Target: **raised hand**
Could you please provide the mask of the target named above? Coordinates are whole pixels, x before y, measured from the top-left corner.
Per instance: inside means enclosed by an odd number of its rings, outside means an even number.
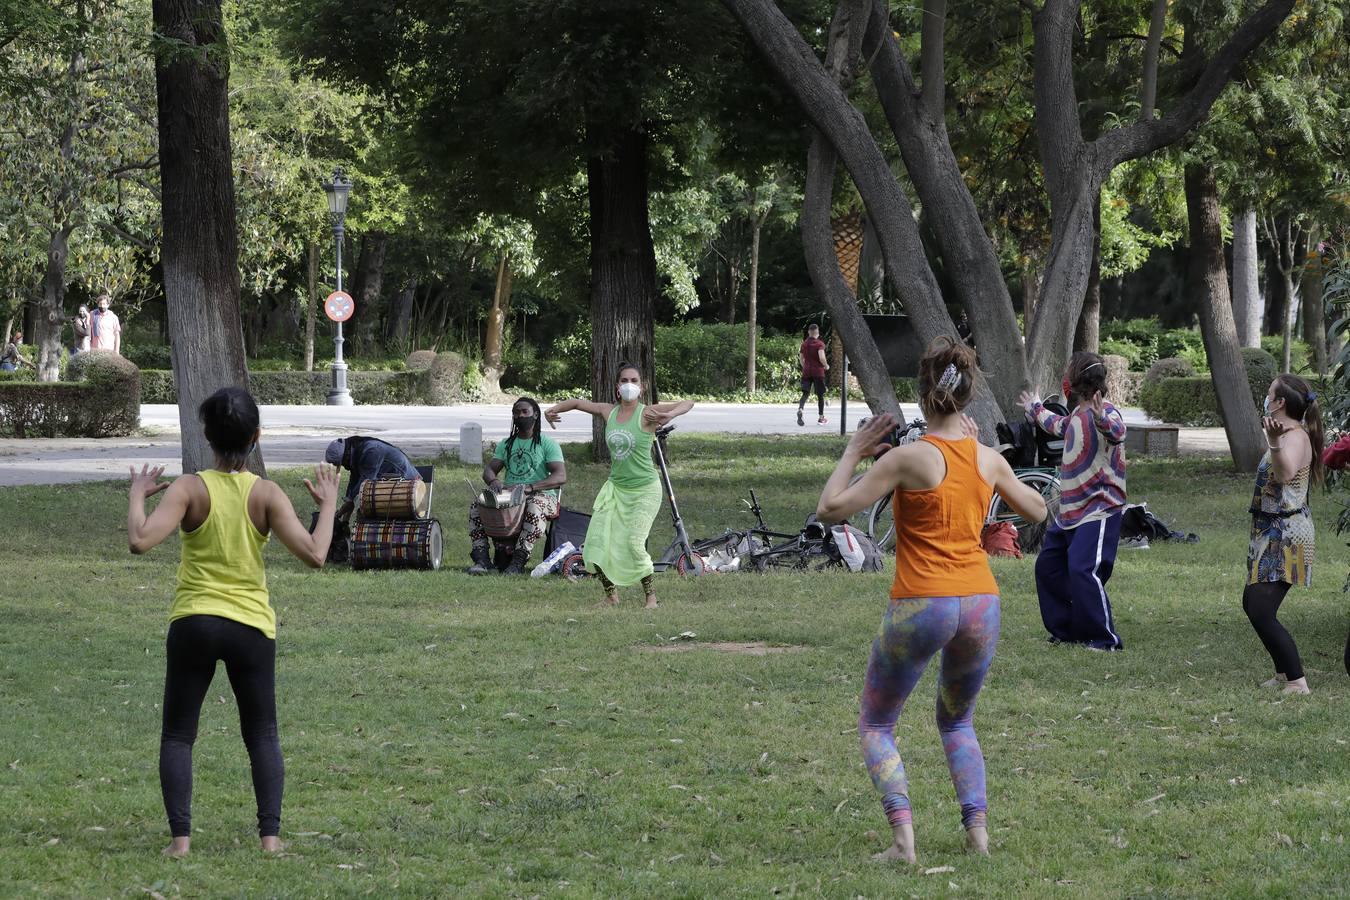
[[[1278,439],[1289,431],[1289,427],[1272,416],[1268,416],[1263,418],[1262,426],[1266,436],[1268,446],[1277,446]]]
[[[883,414],[871,418],[853,433],[846,450],[861,456],[874,456],[886,452],[891,446],[884,440],[891,435],[897,424],[896,418],[889,414]]]
[[[660,428],[672,420],[674,416],[667,412],[660,411],[650,405],[644,408],[643,417],[643,423],[654,428]]]
[[[544,417],[555,430],[561,420],[561,412],[557,411],[557,404],[544,412]]]
[[[150,467],[144,464],[138,474],[134,466],[130,466],[131,479],[130,490],[131,496],[139,496],[143,499],[152,496],[170,487],[168,482],[157,483],[157,479],[163,474],[165,467],[161,466]]]
[[[325,503],[335,504],[338,491],[340,475],[337,467],[324,464],[315,466],[315,478],[313,482],[305,478],[304,483],[314,501],[322,507]]]
[[[1105,402],[1101,391],[1095,391],[1090,401],[1090,405],[1095,419],[1100,420],[1104,417],[1105,413],[1104,408]]]
[[[1017,403],[1025,409],[1029,410],[1031,406],[1038,398],[1034,394],[1029,391],[1023,390],[1018,394]]]
[[[980,434],[980,430],[978,425],[970,416],[961,413],[960,423],[962,432],[965,437],[974,439],[978,442]]]

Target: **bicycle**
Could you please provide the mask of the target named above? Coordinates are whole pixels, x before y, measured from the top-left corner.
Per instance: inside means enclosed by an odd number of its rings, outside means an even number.
[[[763,573],[773,570],[820,571],[841,566],[843,562],[829,535],[829,531],[812,517],[805,528],[795,534],[774,531],[767,526],[755,491],[751,488],[749,501],[741,500],[755,519],[756,524],[750,528],[741,530],[727,529],[721,535],[692,543],[692,547],[696,554],[706,554],[717,551],[749,561],[756,571]]]

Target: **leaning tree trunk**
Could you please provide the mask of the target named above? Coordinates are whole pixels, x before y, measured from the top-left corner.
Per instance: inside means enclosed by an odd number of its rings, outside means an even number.
[[[494,397],[501,393],[500,381],[504,372],[503,361],[505,324],[508,317],[513,277],[508,253],[503,252],[498,267],[492,303],[488,313],[483,364],[484,389],[488,396]]]
[[[42,306],[36,322],[38,327],[35,338],[39,348],[37,361],[39,380],[51,382],[59,380],[62,344],[62,332],[65,320],[64,305],[66,270],[69,248],[69,239],[75,227],[68,223],[52,232],[49,237]]]
[[[1264,313],[1259,281],[1257,239],[1257,219],[1255,209],[1249,204],[1245,204],[1232,218],[1233,237],[1232,246],[1232,285],[1234,312],[1240,341],[1243,347],[1259,347]]]
[[[748,334],[747,389],[748,394],[753,395],[757,389],[757,356],[758,280],[761,232],[768,213],[762,215],[752,214],[750,223],[751,233],[750,268],[748,292],[748,313],[747,322]]]
[[[1096,220],[1089,280],[1074,339],[1073,350],[1095,353],[1099,351],[1101,294],[1100,271],[1101,226],[1099,201],[1094,215]]]
[[[319,258],[318,245],[312,241],[306,241],[307,266],[306,273],[307,307],[306,312],[304,354],[305,372],[312,372],[314,367],[315,337],[317,310],[319,303],[317,286]]]
[[[1211,371],[1211,376],[1234,464],[1239,471],[1254,472],[1262,454],[1262,430],[1247,378],[1229,296],[1225,266],[1220,205],[1213,171],[1193,163],[1185,169],[1185,186],[1191,243],[1188,278],[1191,294],[1199,299],[1202,336]]]
[[[1308,344],[1311,357],[1309,361],[1320,376],[1327,373],[1327,349],[1326,318],[1322,287],[1323,257],[1318,249],[1318,241],[1314,231],[1310,228],[1300,287],[1303,325],[1302,334],[1304,341]]]
[[[637,366],[647,390],[647,402],[657,402],[654,366],[654,309],[657,298],[655,257],[648,214],[649,184],[646,134],[634,127],[612,129],[592,123],[586,131],[594,149],[587,162],[590,233],[590,295],[592,338],[592,398],[598,402],[615,403],[615,386],[621,362]],[[593,420],[593,456],[598,462],[609,459],[604,437],[605,422]]]
[[[231,158],[228,97],[229,54],[220,0],[153,0],[153,21],[157,35],[156,70],[163,235],[162,263],[180,420],[183,472],[193,472],[214,466],[214,456],[197,418],[198,405],[222,386],[248,387],[241,321],[235,198]],[[262,455],[256,448],[249,460],[249,469],[263,475]]]

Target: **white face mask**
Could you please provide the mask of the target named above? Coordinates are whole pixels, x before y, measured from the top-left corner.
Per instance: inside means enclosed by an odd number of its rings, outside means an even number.
[[[618,391],[621,398],[625,401],[631,402],[635,400],[639,397],[641,390],[639,385],[632,383],[624,383],[619,386]]]

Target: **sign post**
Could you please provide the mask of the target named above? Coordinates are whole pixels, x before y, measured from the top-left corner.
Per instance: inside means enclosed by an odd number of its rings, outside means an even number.
[[[347,387],[346,377],[348,368],[343,356],[343,323],[351,318],[354,313],[354,302],[352,297],[341,289],[341,268],[338,269],[339,287],[324,300],[324,311],[328,318],[336,323],[335,348],[335,359],[332,365],[332,386],[327,398],[327,405],[344,406],[354,405],[354,401]]]

